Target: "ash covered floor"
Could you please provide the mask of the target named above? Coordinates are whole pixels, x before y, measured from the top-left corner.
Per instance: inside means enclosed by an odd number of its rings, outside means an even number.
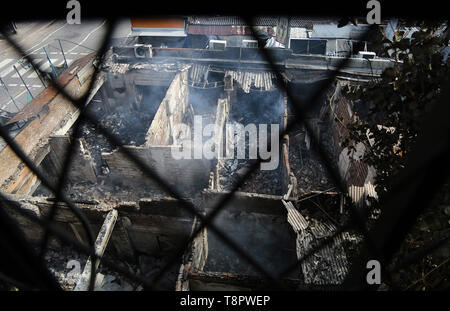
[[[279,91],[268,92],[252,91],[248,94],[242,91],[238,91],[236,97],[236,102],[231,105],[229,118],[229,122],[234,125],[237,124],[245,126],[252,124],[258,126],[262,124],[267,125],[267,145],[271,145],[271,137],[272,133],[271,124],[277,125],[279,132],[281,131],[281,124],[283,112],[282,97]],[[279,164],[276,169],[268,170],[262,170],[259,168],[253,172],[250,176],[238,190],[245,192],[278,195],[282,195],[281,170],[281,165]],[[219,182],[224,190],[231,190],[234,186],[246,173],[255,160],[249,158],[249,133],[245,134],[245,159],[227,159],[220,163],[219,174],[220,175]],[[236,133],[233,139],[235,142],[242,143],[241,139]],[[258,142],[257,151],[260,156],[261,154],[260,147]],[[280,160],[280,155],[278,152],[278,157]]]
[[[226,122],[244,126],[253,124],[260,130],[259,124],[267,125],[267,145],[275,147],[271,134],[278,138],[283,126],[285,110],[285,98],[280,91],[263,91],[250,90],[248,94],[238,87],[233,94],[227,93],[222,89],[202,90],[185,86],[179,74],[170,87],[136,87],[137,101],[114,98],[114,106],[101,99],[95,97],[88,109],[98,117],[101,125],[120,138],[122,145],[140,147],[133,149],[145,156],[148,162],[165,163],[166,158],[156,160],[155,153],[147,152],[153,148],[167,148],[174,142],[172,124],[181,120],[191,125],[193,114],[202,116],[205,123],[214,123],[219,114],[218,105],[222,99],[229,104],[226,114]],[[321,239],[315,235],[311,243],[299,247],[296,239],[298,235],[289,225],[285,216],[267,213],[249,212],[243,207],[241,211],[228,211],[213,222],[223,230],[231,234],[237,243],[262,265],[277,274],[296,262],[299,249],[304,252]],[[96,125],[82,124],[80,134],[93,164],[94,178],[67,182],[65,186],[66,195],[75,202],[98,201],[111,205],[127,202],[136,202],[144,198],[149,200],[167,197],[166,193],[156,187],[147,187],[139,177],[133,185],[118,179],[122,164],[128,169],[127,165],[110,156],[117,150],[99,131]],[[134,220],[133,229],[127,229],[131,241],[135,239],[149,249],[144,252],[140,248],[135,265],[120,261],[116,262],[133,272],[150,280],[166,265],[169,255],[161,251],[161,240],[169,245],[178,243],[186,233],[177,232],[178,228],[159,228],[157,222],[180,225],[189,223],[193,216],[185,217],[179,205],[175,208],[163,203],[155,209],[154,205]],[[288,162],[298,182],[298,194],[302,196],[316,190],[330,190],[334,188],[313,148],[306,145],[304,130],[298,129],[290,135]],[[259,272],[218,239],[213,232],[208,231],[208,255],[203,272],[222,272],[240,275],[261,276]],[[287,177],[283,175],[286,166],[278,149],[278,166],[271,170],[256,169],[238,190],[243,193],[282,196]],[[245,159],[212,159],[209,173],[218,174],[218,192],[230,191],[255,160],[249,158],[249,133],[244,137]],[[84,267],[86,258],[67,248],[60,251],[49,251],[46,260],[65,289],[71,290],[74,286],[67,263],[72,260]],[[97,286],[99,290],[144,290],[141,284],[134,283],[110,271],[101,265],[99,280]],[[322,275],[323,282],[329,281],[325,270],[332,264],[322,258],[323,266],[309,262],[309,267],[296,267],[288,277],[298,280],[303,277],[312,284],[311,274]],[[309,218],[311,228],[326,228],[329,234],[333,231],[333,221],[313,213],[302,204],[297,207]],[[174,290],[181,265],[173,265],[159,284],[160,289]],[[198,198],[201,190],[190,190],[182,194],[196,201],[196,207],[200,212],[206,209]],[[322,142],[330,152],[332,144],[328,129],[319,124]],[[177,186],[188,187],[179,180],[186,166],[163,176],[175,179]],[[41,185],[35,192],[35,196],[53,196]],[[332,218],[340,219],[340,215],[333,214],[334,202],[325,208]],[[277,200],[281,214],[284,210],[280,197],[270,199]],[[113,163],[118,168],[116,178],[112,178]],[[240,136],[233,134],[232,141],[242,143]],[[193,178],[192,184],[201,179],[200,173]],[[144,215],[154,222],[141,221]],[[260,156],[262,146],[257,144],[257,152]],[[176,166],[163,165],[168,171]],[[272,133],[271,125],[275,126],[277,133]],[[149,144],[149,134],[154,140]],[[179,223],[172,220],[182,218]],[[151,132],[153,124],[156,130]],[[338,252],[343,252],[340,245]],[[111,162],[109,167],[106,158]]]
[[[68,247],[61,247],[57,249],[48,249],[44,257],[45,262],[50,271],[55,277],[57,279],[63,290],[70,291],[74,290],[75,287],[87,261],[87,255],[78,252]],[[100,265],[97,270],[97,274],[95,286],[95,291],[138,291],[143,289],[142,285],[125,278],[119,273],[110,269],[104,265]],[[109,260],[113,260],[115,264],[127,269],[130,273],[139,274],[140,270],[137,266],[120,261],[111,256],[105,255]]]

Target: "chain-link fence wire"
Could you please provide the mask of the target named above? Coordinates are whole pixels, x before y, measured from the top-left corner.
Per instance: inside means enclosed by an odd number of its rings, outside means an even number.
[[[48,228],[49,231],[63,243],[73,248],[79,252],[91,256],[91,260],[99,259],[93,248],[73,238],[73,236],[60,228],[54,222],[50,222],[45,218],[39,217],[23,208],[22,208],[20,204],[12,199],[8,198],[7,194],[0,193],[0,205],[3,209],[5,206],[16,211],[25,218],[36,223],[44,228]],[[139,275],[132,273],[126,268],[122,267],[112,260],[104,257],[101,260],[102,264],[121,274],[131,280],[141,283],[149,288],[152,288],[152,284],[146,279]],[[1,223],[13,224],[17,229],[17,224],[11,217],[2,217],[0,219]],[[34,252],[30,252],[29,258],[33,261],[34,264],[39,264],[43,262]],[[16,234],[12,234],[12,238],[14,238]],[[3,234],[0,238],[4,238]],[[14,251],[13,247],[12,251]]]
[[[53,79],[46,81],[53,87],[68,100],[69,100],[81,110],[80,114],[81,122],[85,119],[90,123],[95,125],[102,135],[106,138],[122,152],[132,161],[151,179],[160,185],[162,189],[175,198],[190,212],[201,220],[205,217],[197,211],[193,205],[174,190],[156,173],[144,162],[135,156],[125,148],[122,148],[123,145],[118,137],[99,124],[97,118],[90,112],[84,108],[84,100],[92,88],[92,86],[97,77],[98,70],[91,81],[88,92],[80,98],[74,98],[70,95]],[[282,287],[281,283],[256,261],[252,258],[239,246],[215,226],[211,224],[209,228],[243,258],[247,261],[268,279]],[[27,157],[23,152],[18,145],[13,142],[8,136],[8,132],[3,132],[2,135],[9,144],[15,145],[14,151],[32,170],[38,177],[46,179],[43,174],[39,173],[37,168],[33,165],[29,159],[25,160]],[[24,54],[22,48],[14,42],[12,38],[6,36],[8,42],[29,62],[34,64],[34,60],[28,56]],[[44,182],[45,186],[56,194],[59,188],[50,186],[50,182]],[[64,195],[62,201],[70,205],[72,210],[76,209]],[[104,40],[109,41],[110,37],[105,37]],[[84,230],[88,230],[88,223]]]
[[[405,169],[401,171],[396,184],[384,198],[381,203],[381,215],[370,232],[375,238],[376,247],[382,251],[383,257],[379,258],[380,263],[387,265],[388,261],[399,248],[407,233],[423,210],[431,201],[439,190],[441,185],[448,179],[450,172],[448,162],[450,154],[450,126],[448,119],[450,112],[448,101],[450,94],[450,81],[447,82],[437,102],[425,117],[423,129],[420,133],[416,144],[406,160]],[[362,274],[365,264],[370,256],[368,254],[368,245],[363,243],[363,248],[353,264],[344,286],[357,287],[366,286],[358,276]],[[396,271],[407,262],[411,262],[416,258],[430,252],[442,243],[428,243],[419,252],[407,256],[402,260],[403,264],[395,268],[392,272]],[[448,241],[448,234],[441,242]],[[416,178],[411,178],[412,173]],[[359,267],[361,263],[363,267]]]
[[[327,153],[324,146],[316,135],[306,118],[307,114],[312,107],[319,105],[321,96],[334,81],[338,72],[348,64],[350,57],[344,58],[334,71],[332,71],[328,78],[322,82],[317,91],[307,100],[302,101],[300,98],[295,98],[290,88],[288,88],[286,83],[280,83],[284,80],[281,74],[281,71],[276,69],[274,60],[271,56],[267,49],[261,49],[262,53],[269,65],[272,71],[275,72],[277,85],[284,91],[294,111],[295,117],[295,121],[287,124],[286,131],[286,135],[290,132],[294,124],[299,124],[304,126],[310,138],[311,144],[317,152],[319,159],[325,167],[327,175],[331,177],[332,181],[341,193],[346,193],[346,189],[345,182],[340,174],[332,164],[333,162],[331,155]],[[381,256],[366,228],[363,213],[354,204],[350,204],[349,213],[350,211],[350,226],[363,236],[366,242],[370,245],[371,255],[376,258]],[[373,25],[363,33],[358,39],[360,41],[367,41],[377,30],[377,26]],[[317,252],[314,250],[301,257],[297,264],[283,271],[279,277],[286,275],[312,254]],[[332,242],[337,236],[337,232],[343,231],[342,229],[335,232],[329,242]],[[251,18],[244,18],[249,26],[253,24]],[[255,37],[256,31],[255,27],[249,27]]]
[[[239,255],[246,260],[267,278],[281,288],[285,287],[278,281],[283,274],[276,278],[263,268],[232,240],[215,227],[212,221],[218,213],[232,197],[235,192],[251,175],[255,171],[262,160],[259,158],[239,181],[235,183],[233,188],[219,203],[207,217],[196,211],[195,207],[185,200],[166,184],[159,176],[132,154],[123,148],[119,138],[108,132],[108,130],[99,125],[95,117],[84,109],[85,105],[83,101],[88,96],[97,77],[100,65],[96,69],[88,92],[80,99],[74,99],[53,80],[49,80],[50,84],[82,110],[76,127],[86,120],[98,126],[100,132],[131,160],[140,167],[146,175],[154,180],[167,192],[179,200],[183,206],[200,219],[201,224],[196,231],[179,251],[175,252],[173,258],[153,281],[153,285],[161,278],[171,265],[178,261],[195,236],[206,226],[213,231]],[[296,122],[289,123],[283,132],[281,138],[298,122],[302,122],[312,139],[312,144],[316,146],[322,160],[330,175],[343,193],[345,193],[345,188],[339,174],[334,171],[331,165],[331,160],[319,143],[304,118],[307,109],[303,111],[302,105],[298,105],[289,93],[289,89],[282,83],[283,79],[280,72],[275,66],[267,50],[261,49],[268,62],[277,76],[278,85],[287,95],[296,111]],[[349,228],[356,226],[365,237],[364,241],[370,243],[371,257],[375,252],[377,259],[381,257],[371,238],[366,231],[361,215],[352,212],[352,225],[344,226],[336,231],[333,236],[301,258],[296,266],[316,251],[329,243],[338,234]],[[61,184],[56,187],[48,186],[51,184],[45,181],[46,177],[31,163],[19,148],[15,146],[14,150],[41,180],[50,189],[66,203],[80,220],[84,218],[80,212],[64,197]],[[345,58],[324,82],[309,102],[315,103],[319,101],[320,96],[332,82],[341,68],[345,67],[348,58]],[[64,169],[59,180],[64,182],[67,177],[66,171],[70,164],[71,155],[66,157]],[[105,50],[103,50],[110,38],[110,31],[104,38],[99,60],[103,58]],[[46,231],[56,232],[56,236],[61,237],[61,233],[51,229],[52,221],[45,222]],[[92,247],[88,250],[80,245],[76,246],[92,256],[96,257]],[[6,36],[9,43],[21,53],[21,48],[10,38]],[[14,143],[3,130],[1,134],[10,145],[14,145]],[[65,235],[64,239],[74,245],[78,242]],[[128,275],[134,279],[138,278],[148,285],[148,281],[136,276]],[[69,147],[71,151],[77,139],[73,138]],[[47,232],[43,245],[47,244],[48,234]],[[86,221],[85,230],[89,232],[89,225]],[[73,131],[74,138],[77,136],[77,131]],[[94,278],[91,278],[91,290]],[[247,24],[252,25],[247,17]],[[55,212],[56,204],[51,209]],[[106,263],[104,257],[101,262]],[[94,270],[91,275],[96,275]]]
[[[56,214],[57,208],[57,202],[63,200],[63,190],[66,182],[68,169],[70,165],[77,141],[80,126],[84,121],[83,117],[79,118],[74,126],[74,133],[71,138],[71,143],[66,154],[66,158],[63,162],[63,168],[59,179],[56,183],[57,187],[49,187],[49,189],[56,189],[55,195],[56,199],[50,210],[48,217],[50,222],[51,222]],[[95,239],[92,231],[86,218],[75,208],[70,204],[72,211],[76,211],[75,213],[80,220],[87,235],[89,244],[93,246]],[[77,99],[79,106],[85,107],[84,103],[86,102],[94,84],[100,67],[96,67],[94,73],[94,79],[91,80],[87,92]],[[109,38],[112,32],[112,26],[107,26],[107,30],[102,44],[99,50],[99,55],[103,56],[106,51]],[[43,241],[41,247],[41,259],[45,255],[45,251],[47,247],[49,236],[50,238],[48,228],[45,228]],[[95,280],[95,265],[91,265],[91,271],[93,276],[90,280],[90,288],[93,288]],[[29,61],[30,54],[22,56]],[[17,155],[18,146],[17,145],[14,149]],[[49,182],[43,184],[48,187]],[[30,63],[34,65],[34,59]]]
[[[55,279],[48,271],[43,261],[39,261],[34,254],[30,244],[26,240],[21,230],[4,209],[0,207],[0,248],[2,251],[2,255],[0,259],[0,265],[3,267],[9,267],[4,272],[10,275],[8,278],[14,280],[13,284],[27,284],[25,288],[34,287],[45,289],[51,289],[56,290],[61,288]],[[7,280],[3,278],[3,270],[0,275],[0,279]]]
[[[58,186],[54,202],[49,212],[48,216],[49,223],[53,221],[57,211],[57,202],[61,201],[63,194],[63,190],[67,182],[69,169],[76,149],[76,145],[81,134],[81,127],[84,122],[84,116],[78,118],[73,126],[73,133],[70,139],[71,142],[68,148],[68,151],[64,160],[61,173],[57,182]],[[113,30],[113,26],[109,22],[106,27],[105,36],[97,54],[100,55],[100,64],[108,46],[108,41],[111,36]],[[49,229],[45,229],[43,240],[41,247],[41,257],[43,259],[47,248],[50,235]],[[85,102],[83,109],[87,109],[88,104],[88,99],[91,93],[95,80],[92,80],[88,90],[85,95],[82,96],[81,103]],[[94,275],[90,278],[89,289],[93,289],[94,288],[96,272],[95,274],[96,265],[91,263],[91,275]],[[94,70],[93,76],[95,79],[98,75],[100,70],[100,66],[96,66]],[[92,240],[88,240],[92,244]],[[82,116],[83,112],[81,112]]]
[[[306,118],[307,113],[316,105],[320,103],[320,99],[322,95],[334,80],[339,71],[348,64],[349,58],[345,58],[340,61],[335,70],[331,70],[327,79],[323,80],[312,96],[303,102],[294,97],[291,91],[283,81],[285,81],[279,69],[274,65],[274,61],[271,56],[269,50],[263,48],[264,44],[259,44],[260,50],[269,65],[269,69],[276,74],[276,78],[275,82],[279,89],[285,93],[295,111],[295,121],[287,124],[285,128],[279,135],[279,142],[283,142],[283,137],[291,131],[295,125],[303,124],[307,132],[311,139],[311,146],[315,146],[321,159],[324,164],[327,172],[332,179],[334,183],[338,186],[342,193],[346,193],[343,179],[338,172],[333,168],[331,159],[315,134]],[[258,159],[253,163],[242,177],[235,182],[231,191],[211,209],[213,210],[207,217],[206,222],[202,222],[191,237],[189,243],[200,233],[203,228],[213,221],[213,220],[232,198],[234,194],[257,169],[262,161],[258,155]],[[180,249],[171,259],[167,265],[156,276],[154,280],[157,281],[166,273],[171,266],[177,262],[185,250]],[[364,225],[360,216],[354,212],[350,214],[354,223],[366,238],[370,239],[367,235]],[[251,18],[243,16],[244,19],[251,30],[254,38],[257,39],[256,30],[251,25],[253,24]],[[362,40],[366,39],[370,37],[370,33],[375,28],[373,27],[360,36]],[[291,271],[299,265],[295,264],[289,271]],[[273,147],[269,143],[269,148]]]

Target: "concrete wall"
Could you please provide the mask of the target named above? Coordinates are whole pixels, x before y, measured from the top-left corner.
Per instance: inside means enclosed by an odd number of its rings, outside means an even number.
[[[194,112],[189,100],[188,71],[184,70],[178,73],[171,83],[157,111],[146,135],[146,144],[139,147],[125,147],[142,159],[147,165],[153,169],[171,185],[181,192],[200,190],[207,186],[210,170],[210,160],[196,159],[186,159],[176,160],[172,152],[180,149],[179,143],[183,140],[191,137],[191,128],[193,121]],[[145,186],[155,188],[160,188],[143,174],[140,169],[119,152],[115,151],[110,153],[103,153],[102,156],[108,164],[111,171],[111,178],[119,184],[133,185],[139,187]],[[175,126],[182,123],[187,125],[187,129],[179,132]]]
[[[108,212],[113,209],[117,209],[119,216],[107,249],[122,259],[135,260],[138,254],[158,255],[172,252],[186,241],[191,231],[194,217],[180,206],[177,200],[169,197],[155,199],[142,199],[136,202],[121,202],[115,205],[103,201],[89,202],[79,202],[74,204],[85,215],[93,229],[94,234],[97,234]],[[58,211],[55,218],[58,227],[74,237],[79,236],[83,242],[87,242],[87,237],[80,222],[69,209],[65,203],[58,203]],[[39,217],[46,216],[54,202],[46,198],[21,195],[8,195],[9,202],[18,202],[21,208]],[[32,242],[38,244],[43,236],[43,230],[39,225],[20,214],[15,207],[6,209],[19,223],[27,238]],[[55,241],[53,245],[58,245]]]
[[[261,265],[275,274],[279,273],[297,260],[295,249],[295,236],[287,220],[286,211],[281,201],[281,197],[276,196],[238,192],[218,215],[214,220],[215,224]],[[212,231],[208,229],[208,255],[206,263],[203,269],[204,272],[224,272],[241,275],[262,276],[250,264],[227,245]],[[204,191],[204,202],[207,216],[212,211],[212,207],[227,193],[211,191]]]
[[[289,187],[293,187],[292,188],[291,192],[288,197],[297,198],[298,194],[297,184],[297,180],[292,171],[290,165],[289,160],[289,156],[290,140],[289,135],[285,135],[283,141],[281,145],[281,161],[280,166],[281,164],[282,184],[282,193],[287,194],[289,190]],[[285,130],[287,126],[288,122],[288,111],[287,98],[286,94],[283,94],[283,103],[284,109],[282,120],[282,129]]]
[[[189,90],[187,83],[188,77],[188,72],[186,69],[185,71],[178,73],[173,80],[153,120],[146,136],[146,146],[165,145],[175,144],[181,139],[189,137],[190,139],[190,132],[181,134],[181,136],[174,137],[177,135],[174,126],[181,123],[188,124],[192,124],[193,116],[193,112],[192,107],[188,104]]]
[[[98,181],[95,172],[93,159],[84,139],[80,138],[76,142],[75,152],[72,158],[69,175],[69,180],[73,182],[90,182],[94,183]],[[57,182],[62,170],[67,152],[69,148],[70,140],[69,136],[52,136],[49,141],[50,151],[42,162],[41,167],[48,173],[49,177],[53,179],[54,182]]]
[[[126,148],[143,161],[168,183],[180,191],[185,191],[200,190],[207,186],[210,169],[210,164],[208,160],[198,159],[183,159],[177,160],[172,156],[173,148],[179,148],[179,146],[159,146],[143,147],[127,146]],[[109,153],[101,153],[107,163],[111,171],[110,176],[119,184],[133,185],[137,187],[159,187],[142,173],[142,171],[132,162],[125,157],[119,150]]]
[[[224,154],[229,145],[226,145],[226,138],[224,129],[229,117],[230,105],[228,100],[219,99],[216,114],[216,119],[215,123],[220,129],[217,134],[215,139],[217,148],[217,154]],[[220,163],[225,160],[222,158],[218,158],[216,167],[215,165],[213,184],[212,185],[213,189],[221,190],[221,184],[219,181],[220,175],[219,168],[224,165]]]
[[[122,259],[134,261],[142,254],[153,256],[166,256],[173,253],[177,248],[185,245],[195,226],[195,218],[174,199],[169,197],[154,199],[143,199],[131,202],[121,202],[114,204],[105,201],[75,202],[75,206],[85,215],[93,229],[94,235],[97,235],[106,215],[113,209],[118,210],[118,218],[106,251]],[[295,260],[295,240],[286,221],[286,214],[278,197],[241,193],[237,193],[235,198],[218,219],[219,224],[224,231],[270,271],[276,273]],[[251,269],[248,264],[237,256],[208,230],[204,228],[191,245],[180,269],[180,275],[177,290],[219,289],[248,289],[255,288],[261,284],[260,275]],[[58,227],[74,238],[78,238],[87,243],[87,238],[79,221],[73,214],[65,203],[58,203],[58,211],[55,218]],[[47,215],[53,203],[51,199],[19,195],[8,195],[8,202],[18,202],[21,208],[39,217]],[[16,206],[6,209],[20,224],[29,240],[37,245],[43,237],[42,228],[19,213]],[[204,193],[204,203],[209,204],[213,199],[220,199],[224,194]],[[58,247],[57,240],[52,240],[52,247]]]
[[[286,220],[286,210],[281,201],[281,197],[268,195],[237,192],[231,201],[217,217],[217,221],[214,222],[223,232],[270,272],[276,274],[296,261],[295,248],[295,237]],[[252,290],[260,288],[269,288],[274,285],[269,283],[257,271],[251,268],[249,263],[238,255],[209,229],[204,228],[193,241],[190,248],[185,254],[179,273],[176,290],[180,291],[225,290]],[[210,190],[206,190],[202,192],[206,214],[212,212],[212,207],[227,193]],[[281,281],[289,288],[295,289],[300,285],[298,269]]]

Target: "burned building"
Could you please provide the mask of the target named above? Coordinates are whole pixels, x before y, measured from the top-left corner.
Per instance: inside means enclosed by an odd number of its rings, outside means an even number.
[[[202,228],[189,245],[185,244],[201,224],[201,220],[172,195],[178,194],[205,218],[214,213],[214,206],[224,198],[248,172],[259,155],[263,160],[211,222],[273,275],[285,274],[279,280],[288,288],[295,289],[307,287],[321,288],[342,283],[348,268],[348,258],[361,237],[349,232],[342,233],[327,247],[297,266],[296,262],[323,239],[332,235],[345,217],[345,197],[363,205],[366,195],[374,195],[372,169],[341,147],[346,134],[344,125],[355,117],[352,106],[340,94],[343,84],[363,83],[392,64],[386,59],[351,58],[345,68],[341,69],[334,83],[305,117],[314,132],[310,132],[300,123],[285,135],[279,136],[290,122],[295,122],[295,108],[280,84],[284,83],[301,102],[307,101],[321,82],[339,65],[340,57],[314,54],[297,54],[288,48],[266,48],[275,67],[270,66],[265,54],[256,46],[244,46],[235,42],[249,39],[250,33],[232,32],[234,25],[204,26],[199,19],[186,27],[189,33],[208,33],[219,27],[222,35],[233,43],[222,45],[210,42],[208,48],[154,46],[149,42],[116,45],[111,47],[102,63],[98,63],[94,53],[75,61],[56,81],[72,94],[82,94],[93,81],[93,86],[86,109],[98,119],[98,124],[84,123],[75,131],[80,111],[50,86],[9,122],[27,119],[27,125],[14,139],[54,184],[58,182],[73,135],[78,135],[64,191],[68,197],[85,215],[96,233],[104,232],[103,251],[138,269],[143,276],[152,280],[181,246],[186,245],[184,253],[158,283],[161,288],[181,290],[206,290],[210,289],[241,290],[270,288],[262,273],[242,257],[209,227]],[[55,200],[54,194],[17,157],[7,145],[0,152],[2,167],[0,179],[1,189],[10,201],[40,217],[47,215]],[[88,239],[78,218],[73,215],[66,203],[56,202],[59,208],[56,216],[57,226],[85,243]],[[325,147],[345,181],[349,191],[343,193],[328,174],[311,139],[311,135]],[[37,244],[45,232],[12,208],[10,212],[19,221],[28,237]],[[175,193],[170,193],[126,155],[132,154],[164,180]],[[117,146],[103,135],[98,126],[104,127],[121,140]],[[91,82],[96,66],[101,73]],[[57,250],[61,246],[52,239],[51,247]],[[282,80],[274,73],[274,68],[282,73]],[[265,27],[274,27],[272,20]]]

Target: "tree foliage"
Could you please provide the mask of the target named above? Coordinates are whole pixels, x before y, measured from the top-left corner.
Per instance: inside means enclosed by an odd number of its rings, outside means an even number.
[[[440,22],[421,22],[405,25],[418,27],[417,31],[412,34],[411,39],[405,38],[405,31],[397,30],[391,42],[385,35],[382,40],[373,44],[380,48],[381,56],[387,56],[393,59],[394,65],[384,70],[380,78],[372,81],[368,84],[364,85],[346,87],[343,94],[356,105],[368,104],[370,108],[367,117],[358,119],[348,126],[350,133],[349,139],[343,144],[352,150],[358,141],[364,143],[368,148],[361,160],[374,167],[376,171],[375,186],[379,196],[386,192],[395,181],[399,171],[403,168],[407,157],[414,145],[417,136],[421,128],[424,115],[436,101],[440,94],[442,87],[448,78],[450,60],[443,60],[442,48],[448,46],[449,30]],[[383,31],[380,27],[380,32],[384,35]]]

